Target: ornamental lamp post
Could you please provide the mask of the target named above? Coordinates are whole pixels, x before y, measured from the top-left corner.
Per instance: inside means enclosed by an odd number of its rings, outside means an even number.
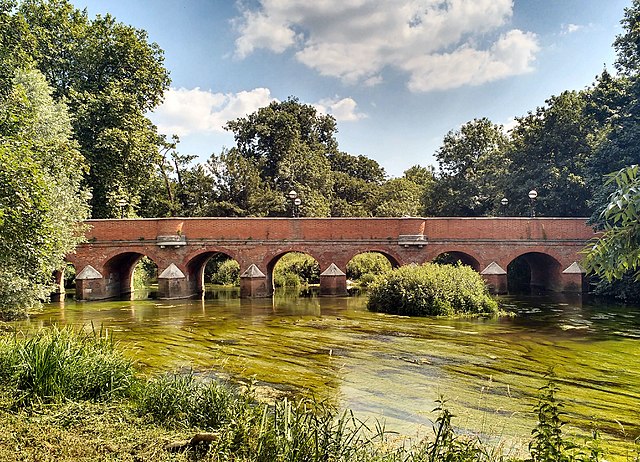
[[[291,190],[288,194],[288,196],[291,200],[292,202],[292,217],[296,218],[298,209],[302,202],[297,193],[295,190]]]
[[[532,218],[535,218],[535,201],[538,195],[537,191],[535,190],[531,190],[528,194],[528,196],[530,200],[530,214]]]
[[[503,216],[506,216],[506,210],[509,200],[505,197],[500,201],[503,209]]]
[[[116,205],[120,208],[120,211],[121,219],[125,218],[124,217],[124,212],[125,208],[128,204],[126,200],[124,199],[119,199]]]
[[[293,202],[294,206],[294,215],[295,217],[299,217],[299,208],[302,202],[300,198],[295,198]]]

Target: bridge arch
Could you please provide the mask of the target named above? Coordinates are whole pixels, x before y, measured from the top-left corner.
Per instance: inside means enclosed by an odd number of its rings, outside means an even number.
[[[274,271],[276,266],[281,260],[285,255],[294,254],[302,254],[311,258],[316,262],[320,268],[320,271],[322,271],[322,263],[311,253],[306,251],[298,250],[286,250],[275,255],[268,261],[266,266],[267,272],[266,274],[268,287],[274,290],[276,282],[274,276]]]
[[[225,256],[230,259],[238,261],[237,257],[234,252],[231,252],[226,249],[218,248],[204,248],[206,249],[201,249],[187,257],[185,266],[187,271],[190,289],[192,293],[200,295],[204,293],[205,289],[205,282],[204,278],[205,274],[205,268],[209,260],[216,256]]]
[[[395,255],[390,252],[386,249],[382,249],[377,247],[366,247],[350,253],[346,255],[345,267],[356,257],[363,254],[370,253],[381,254],[390,264],[392,268],[397,268],[402,266],[401,260]]]
[[[133,277],[136,266],[144,256],[148,258],[158,267],[158,257],[143,251],[133,250],[124,252],[117,253],[109,258],[102,266],[102,275],[106,278],[105,293],[109,298],[126,298],[131,297],[134,291],[134,282]]]
[[[508,289],[510,293],[526,291],[556,291],[562,289],[562,274],[563,268],[561,263],[554,256],[543,252],[531,251],[519,255],[513,258],[507,265],[507,277]]]
[[[470,254],[466,252],[458,250],[448,250],[439,253],[436,257],[431,260],[433,263],[446,264],[450,264],[454,265],[459,262],[463,265],[468,266],[472,268],[477,272],[481,272],[481,266],[478,260]]]

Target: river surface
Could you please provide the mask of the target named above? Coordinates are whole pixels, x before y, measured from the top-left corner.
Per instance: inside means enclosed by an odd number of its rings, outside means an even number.
[[[455,415],[454,423],[461,431],[490,436],[509,453],[524,449],[537,419],[532,411],[539,388],[546,383],[545,375],[553,368],[558,382],[570,433],[588,434],[593,423],[597,423],[608,448],[622,461],[634,438],[640,436],[640,308],[589,303],[578,296],[500,298],[502,306],[513,311],[516,316],[485,319],[412,318],[367,312],[365,297],[325,298],[300,298],[295,294],[279,294],[272,299],[240,300],[235,290],[214,290],[203,300],[175,301],[144,300],[93,302],[68,301],[47,305],[44,311],[18,326],[28,329],[53,324],[111,329],[123,348],[147,372],[189,370],[237,380],[255,379],[261,393],[310,395],[349,409],[374,426],[376,419],[384,420],[387,429],[411,436],[429,434],[437,399],[444,396]]]

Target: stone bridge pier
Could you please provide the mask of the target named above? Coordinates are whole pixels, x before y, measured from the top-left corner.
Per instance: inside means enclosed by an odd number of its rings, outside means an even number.
[[[526,270],[527,284],[543,290],[580,292],[586,289],[586,275],[580,265],[579,252],[595,234],[583,219],[546,218],[166,218],[153,219],[88,220],[87,241],[66,259],[76,268],[76,299],[95,300],[126,297],[133,292],[133,271],[138,261],[145,256],[154,261],[158,269],[158,297],[167,299],[195,297],[203,293],[205,267],[209,258],[222,254],[239,262],[241,274],[240,296],[244,298],[269,297],[273,292],[273,269],[282,256],[291,252],[301,252],[314,257],[321,267],[320,295],[345,296],[347,289],[346,265],[356,255],[366,252],[377,252],[385,256],[393,267],[445,258],[471,266],[483,276],[492,290],[498,293],[507,293],[510,267],[516,261]],[[56,278],[62,288],[62,274]]]

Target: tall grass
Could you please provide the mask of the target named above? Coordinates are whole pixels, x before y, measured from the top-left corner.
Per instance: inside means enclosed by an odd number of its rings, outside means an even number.
[[[47,403],[68,400],[83,400],[102,401],[117,397],[126,396],[135,381],[135,372],[132,362],[124,357],[105,330],[86,332],[67,328],[61,329],[55,328],[43,329],[28,337],[18,333],[0,338],[0,381],[11,391],[16,404],[29,404],[35,402]]]
[[[246,418],[247,408],[251,407],[253,400],[248,392],[240,393],[229,386],[215,381],[198,379],[192,373],[167,375],[151,379],[141,385],[136,395],[137,407],[141,413],[150,415],[156,422],[166,426],[174,426],[186,428],[198,428],[206,430],[216,430],[238,418]]]

